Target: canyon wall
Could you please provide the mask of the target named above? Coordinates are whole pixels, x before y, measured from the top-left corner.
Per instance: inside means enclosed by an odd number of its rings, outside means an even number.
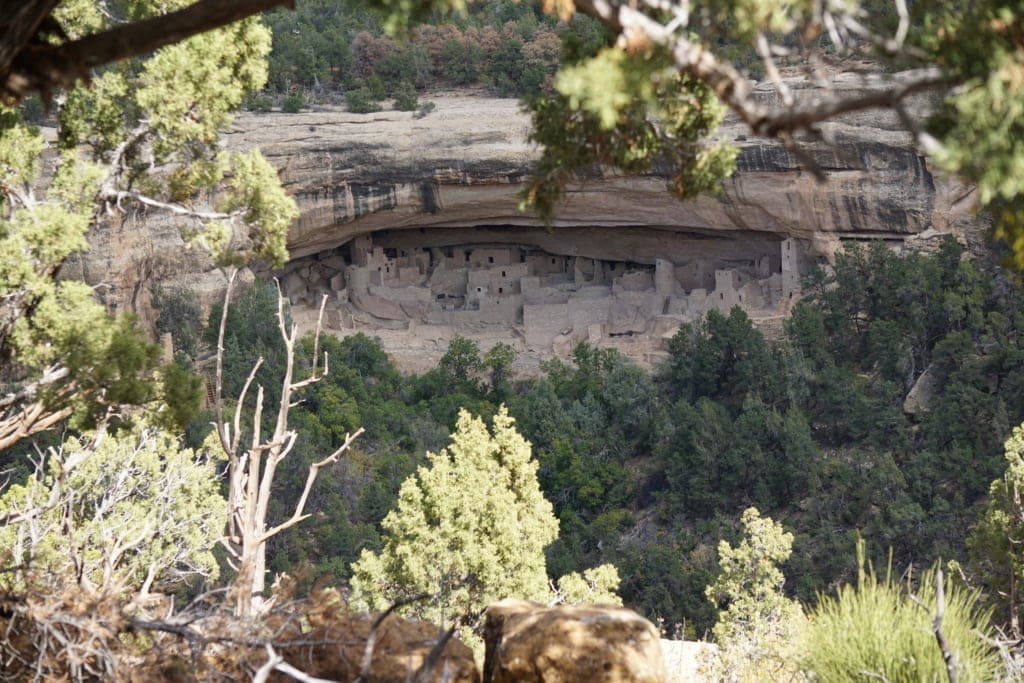
[[[747,137],[745,127],[729,120],[717,134],[740,148],[738,169],[719,195],[682,203],[666,192],[667,179],[656,174],[631,178],[609,169],[593,169],[572,187],[549,229],[535,215],[518,212],[518,193],[538,152],[528,141],[529,121],[515,100],[441,94],[429,96],[437,108],[425,117],[391,111],[360,115],[334,110],[287,114],[241,114],[222,140],[227,149],[259,148],[274,165],[301,211],[287,238],[294,265],[276,274],[295,272],[297,265],[333,257],[353,266],[351,245],[360,236],[389,251],[502,246],[596,263],[653,266],[660,258],[679,271],[699,267],[707,278],[734,267],[753,272],[759,259],[775,258],[771,270],[780,278],[779,245],[786,239],[799,247],[802,261],[797,276],[812,262],[827,262],[844,241],[882,239],[894,245],[924,241],[937,234],[952,232],[970,244],[982,233],[972,212],[974,193],[955,180],[936,177],[891,113],[862,112],[824,126],[834,144],[813,143],[806,146],[828,177],[818,184],[791,153],[775,143]],[[204,304],[216,299],[225,276],[200,249],[188,249],[172,219],[141,213],[124,217],[94,231],[91,251],[66,269],[67,274],[99,285],[111,307],[148,315],[148,292],[151,282],[197,290]],[[396,291],[383,298],[394,306],[383,318],[372,315],[347,330],[378,332],[390,349],[428,365],[459,329],[408,331],[416,315],[397,315],[404,293]],[[521,306],[515,316],[497,308],[472,320],[483,346],[508,337],[524,322]],[[838,74],[834,87],[849,90],[868,87],[857,76]],[[468,310],[481,310],[471,288],[462,304]],[[686,276],[678,275],[676,296],[687,296]],[[346,299],[357,319],[371,300],[363,298],[363,308]],[[347,283],[339,279],[327,291],[349,290]],[[496,315],[506,328],[488,326]],[[928,102],[912,103],[919,112]],[[713,282],[701,288],[714,293]]]

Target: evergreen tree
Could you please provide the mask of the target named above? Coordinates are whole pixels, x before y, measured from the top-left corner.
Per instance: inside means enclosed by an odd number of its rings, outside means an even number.
[[[161,48],[142,59],[117,64],[66,91],[57,124],[56,170],[50,182],[41,177],[40,159],[46,144],[39,130],[25,123],[17,110],[0,105],[0,369],[19,388],[0,401],[0,450],[71,417],[75,428],[87,429],[125,404],[138,404],[157,397],[151,382],[157,361],[156,349],[146,344],[129,317],[113,318],[93,297],[93,291],[82,283],[58,279],[62,266],[72,255],[86,248],[85,235],[115,209],[131,207],[178,216],[185,233],[220,256],[227,255],[235,227],[247,233],[255,254],[277,264],[286,259],[285,236],[297,210],[282,188],[276,172],[258,152],[228,152],[217,145],[217,132],[227,126],[246,94],[264,86],[270,35],[257,18],[252,18]],[[103,11],[96,3],[81,1],[61,3],[54,13],[62,35],[73,39],[158,15],[185,2],[132,2],[122,13]],[[206,198],[215,187],[221,200],[211,206]]]
[[[998,616],[1015,638],[1021,637],[1022,585],[1024,581],[1024,497],[1024,424],[1014,429],[1005,446],[1006,472],[1002,478],[992,482],[988,498],[979,520],[968,541],[973,561],[989,589],[989,596],[999,607]]]
[[[531,459],[530,446],[515,430],[513,420],[503,407],[494,418],[493,436],[481,420],[461,411],[450,447],[428,457],[430,467],[422,467],[402,484],[398,505],[383,521],[384,547],[378,555],[365,550],[353,569],[353,602],[358,606],[381,610],[397,600],[423,594],[434,596],[429,602],[409,607],[407,611],[425,619],[474,626],[488,603],[507,597],[544,600],[548,595],[544,550],[558,535],[558,523],[536,480],[537,464]]]
[[[401,485],[397,507],[383,520],[384,540],[382,552],[375,554],[366,549],[352,568],[352,603],[358,608],[382,609],[399,600],[425,595],[431,598],[408,606],[405,612],[439,623],[461,624],[465,637],[477,626],[484,608],[493,601],[509,597],[546,601],[617,603],[618,573],[614,566],[606,565],[561,577],[555,594],[549,589],[544,550],[557,537],[559,524],[537,481],[537,463],[531,459],[530,444],[520,436],[504,406],[494,417],[492,434],[481,420],[461,411],[450,446],[436,454],[428,453],[429,467],[421,467]]]
[[[707,587],[706,596],[715,604],[722,606],[713,633],[720,648],[728,679],[742,681],[779,680],[790,667],[802,618],[801,606],[781,593],[784,577],[778,566],[788,559],[792,551],[793,535],[784,531],[781,525],[768,518],[762,518],[756,508],[748,508],[742,515],[744,538],[736,548],[722,540],[718,546],[721,572],[713,584]]]
[[[223,532],[227,516],[227,504],[220,492],[215,464],[205,452],[182,449],[175,437],[146,425],[116,436],[98,434],[67,440],[26,483],[9,487],[0,500],[0,513],[8,523],[0,532],[0,556],[5,566],[17,568],[4,576],[6,589],[43,585],[53,590],[75,586],[97,595],[105,592],[167,590],[196,577],[216,578],[219,569],[212,550]]]

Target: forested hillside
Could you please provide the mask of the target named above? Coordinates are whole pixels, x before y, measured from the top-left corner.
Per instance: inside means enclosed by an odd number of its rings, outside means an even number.
[[[580,344],[567,361],[547,361],[540,380],[512,381],[507,370],[515,351],[502,344],[483,354],[470,341],[455,339],[438,367],[424,375],[403,377],[391,365],[378,343],[362,334],[322,344],[332,359],[331,375],[311,388],[293,414],[301,456],[288,463],[280,482],[279,515],[291,509],[312,458],[335,447],[360,424],[367,434],[315,490],[315,523],[272,542],[270,567],[296,575],[305,586],[345,581],[362,548],[378,549],[381,518],[394,506],[399,485],[430,452],[445,447],[460,407],[490,419],[504,403],[538,459],[541,486],[560,521],[560,537],[548,550],[548,570],[553,577],[610,561],[619,568],[625,604],[692,635],[709,630],[716,612],[703,595],[717,571],[716,542],[737,537],[740,511],[752,505],[794,532],[793,555],[784,568],[789,593],[810,604],[820,592],[855,578],[855,544],[859,535],[883,565],[925,567],[937,559],[957,560],[974,585],[986,586],[990,557],[970,558],[967,542],[990,483],[1004,471],[1003,442],[1024,418],[1024,327],[1019,289],[975,264],[951,239],[936,254],[897,256],[882,244],[850,247],[838,256],[834,272],[812,275],[779,343],[769,343],[739,308],[683,327],[669,344],[670,358],[653,374],[645,373],[614,352]],[[269,286],[257,286],[230,312],[226,350],[226,395],[238,393],[256,354],[268,359],[261,371],[276,377],[285,358],[274,330],[264,323],[273,313],[276,295]],[[200,416],[190,432],[198,444],[210,416]],[[163,324],[189,306],[165,306]]]
[[[590,55],[610,38],[595,20],[579,15],[567,23],[542,12],[539,3],[504,1],[475,5],[466,13],[446,21],[438,15],[433,21],[416,26],[403,38],[394,39],[385,33],[385,16],[364,6],[319,0],[300,4],[295,11],[276,10],[265,15],[274,37],[266,96],[251,99],[251,107],[267,107],[275,100],[292,107],[309,100],[327,101],[358,89],[375,101],[398,94],[405,89],[481,87],[501,96],[532,95],[551,82],[563,51],[563,39],[567,40],[567,49]]]

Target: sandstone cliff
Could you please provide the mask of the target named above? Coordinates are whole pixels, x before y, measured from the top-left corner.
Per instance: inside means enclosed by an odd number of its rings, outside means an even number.
[[[793,237],[807,261],[828,259],[844,240],[884,240],[897,244],[948,231],[970,237],[980,232],[972,214],[973,192],[954,180],[938,178],[911,145],[895,116],[884,112],[858,113],[828,126],[833,146],[816,143],[807,147],[829,179],[818,184],[791,154],[777,144],[746,137],[744,126],[728,121],[719,134],[741,148],[737,173],[723,184],[723,194],[683,203],[669,196],[663,176],[627,177],[610,170],[596,169],[572,188],[567,201],[559,207],[554,231],[545,229],[535,216],[519,213],[517,193],[538,152],[528,141],[529,121],[515,100],[441,94],[429,97],[438,107],[424,118],[392,111],[361,115],[332,110],[293,114],[242,114],[223,140],[228,149],[259,148],[276,166],[302,212],[288,236],[293,259],[321,254],[372,233],[373,243],[389,250],[420,250],[459,245],[513,245],[559,255],[654,266],[659,258],[679,265],[705,258],[712,269],[753,262]],[[216,299],[224,276],[202,252],[186,248],[172,220],[144,215],[128,216],[95,232],[90,252],[65,272],[99,285],[113,307],[148,314],[148,284],[153,281],[198,290],[204,304]],[[868,88],[858,76],[836,75],[836,88]],[[432,346],[442,348],[451,331],[425,333]],[[412,350],[420,364],[434,361],[418,347]],[[488,331],[496,339],[508,333]]]

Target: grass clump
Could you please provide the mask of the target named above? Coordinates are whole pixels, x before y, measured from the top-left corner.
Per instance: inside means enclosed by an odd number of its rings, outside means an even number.
[[[944,610],[940,628],[951,650],[959,683],[1000,681],[1001,661],[989,637],[989,612],[979,607],[976,592],[967,590],[950,579],[944,579],[936,567],[924,573],[913,590],[911,578],[905,583],[893,580],[890,571],[880,580],[869,566],[865,569],[863,543],[857,548],[860,566],[858,586],[842,585],[834,597],[822,595],[807,624],[804,668],[817,680],[839,683],[850,681],[884,680],[893,683],[945,682],[949,680],[942,652],[933,627],[938,601],[938,584],[943,582]]]

